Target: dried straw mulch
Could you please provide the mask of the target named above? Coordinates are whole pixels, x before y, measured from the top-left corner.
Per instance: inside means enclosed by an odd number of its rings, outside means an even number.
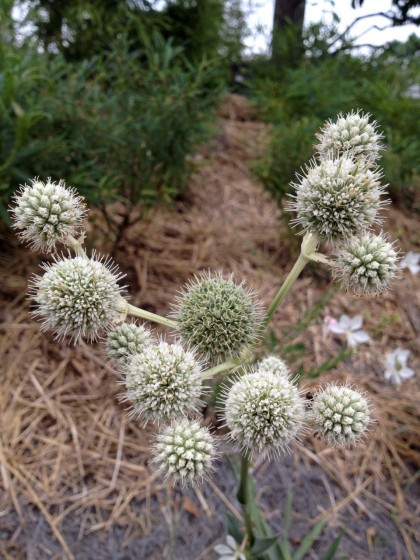
[[[151,428],[142,428],[128,418],[116,395],[122,390],[116,383],[115,373],[105,360],[100,345],[70,347],[40,333],[38,324],[28,317],[29,303],[25,300],[26,282],[41,260],[20,248],[9,233],[3,233],[5,251],[1,259],[0,290],[2,294],[0,356],[2,367],[0,402],[0,556],[6,559],[33,558],[93,558],[77,548],[90,534],[105,534],[110,527],[122,528],[121,547],[132,538],[146,538],[152,529],[151,503],[166,487],[148,464]],[[172,209],[155,209],[129,229],[115,251],[115,258],[127,276],[133,303],[154,312],[167,313],[179,286],[200,270],[231,270],[239,280],[244,278],[260,292],[265,305],[272,299],[295,251],[276,207],[247,169],[247,160],[258,155],[264,144],[267,128],[256,120],[248,105],[235,99],[232,107],[224,105],[218,136],[208,150],[198,173],[193,177],[188,195]],[[371,393],[377,421],[368,443],[351,451],[336,452],[309,438],[295,453],[309,465],[319,465],[330,479],[344,490],[347,497],[338,503],[331,494],[330,520],[352,537],[350,515],[365,515],[374,528],[384,522],[377,513],[370,515],[369,503],[376,503],[384,517],[393,517],[406,549],[406,556],[392,552],[392,558],[415,558],[416,503],[413,491],[419,460],[418,378],[408,381],[397,389],[383,381],[383,354],[399,345],[415,352],[420,330],[419,279],[406,272],[394,291],[380,299],[365,301],[337,291],[331,298],[321,316],[296,339],[307,348],[302,364],[316,368],[329,356],[337,354],[343,343],[322,336],[322,316],[363,313],[366,328],[373,336],[374,342],[321,378],[348,380]],[[306,271],[273,323],[275,336],[282,337],[307,308],[319,299],[328,283],[328,273]],[[404,250],[419,248],[415,219],[392,208],[389,230],[398,231]],[[40,520],[48,525],[53,545],[32,557],[29,544]],[[375,558],[372,529],[366,532],[366,557]],[[63,527],[75,514],[78,521],[71,540]],[[96,232],[95,237],[105,251],[111,249]],[[316,386],[319,381],[307,383],[308,387]],[[345,521],[339,516],[346,510]]]

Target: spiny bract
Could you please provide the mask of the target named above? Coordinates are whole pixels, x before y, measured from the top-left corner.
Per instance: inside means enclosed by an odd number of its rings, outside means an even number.
[[[74,236],[80,231],[82,223],[86,215],[86,209],[82,198],[76,194],[74,189],[65,187],[64,181],[54,182],[49,179],[45,183],[35,178],[30,185],[24,185],[19,192],[14,195],[14,201],[16,205],[11,211],[14,227],[20,231],[19,236],[30,244],[34,250],[42,250],[48,252],[52,250],[58,241],[65,243],[67,236]]]
[[[157,344],[145,346],[141,353],[134,356],[130,361],[127,368],[126,385],[127,390],[126,399],[132,403],[132,415],[139,415],[145,420],[159,421],[178,417],[187,414],[192,411],[197,412],[199,408],[202,389],[201,368],[193,353],[185,350],[180,344],[172,344],[162,341]]]
[[[123,320],[125,302],[121,296],[122,288],[117,285],[122,276],[118,272],[115,266],[110,265],[109,261],[102,261],[84,256],[77,256],[73,258],[64,258],[51,263],[44,263],[45,274],[41,276],[35,276],[32,281],[31,294],[36,304],[34,315],[42,317],[44,330],[54,329],[59,339],[68,334],[76,341],[82,336],[92,340],[97,338],[100,331]]]
[[[298,436],[303,427],[305,416],[304,400],[300,397],[298,388],[282,376],[269,372],[258,371],[242,376],[229,388],[225,389],[226,397],[224,408],[226,423],[231,432],[230,437],[239,444],[243,449],[253,451],[272,450],[276,452],[287,448]]]
[[[123,365],[127,363],[132,356],[141,352],[145,345],[151,341],[151,334],[150,330],[142,325],[138,325],[134,323],[123,323],[112,328],[107,334],[106,343],[106,352],[109,358],[117,365]]]
[[[384,135],[377,132],[377,126],[376,122],[369,123],[370,115],[357,111],[353,111],[343,116],[342,114],[338,115],[336,122],[327,121],[321,131],[317,136],[319,143],[315,148],[320,157],[326,157],[332,154],[339,156],[346,155],[350,157],[363,158],[370,162],[374,162],[379,156],[379,151],[385,147],[380,143]]]
[[[172,478],[175,483],[178,479],[184,484],[189,484],[200,481],[212,468],[212,464],[216,455],[215,443],[208,429],[202,426],[196,421],[185,419],[166,427],[158,436],[154,450],[155,454],[154,461],[165,478]]]
[[[315,428],[319,435],[327,439],[330,444],[338,444],[343,446],[356,443],[367,430],[370,420],[370,414],[368,400],[360,393],[346,386],[338,386],[333,384],[329,384],[318,392],[315,396],[312,403],[312,414]]]
[[[381,196],[384,189],[380,184],[381,173],[376,170],[372,170],[362,161],[356,161],[347,157],[337,159],[329,158],[321,161],[320,164],[308,168],[306,175],[302,177],[299,183],[293,184],[296,190],[295,201],[289,205],[290,210],[296,211],[297,216],[294,222],[301,225],[305,230],[314,233],[321,239],[325,239],[332,242],[343,242],[379,221],[377,215],[382,205]]]
[[[352,289],[356,294],[378,294],[388,289],[390,281],[399,275],[398,259],[398,255],[392,244],[387,241],[382,235],[376,235],[368,233],[359,238],[354,238],[338,252],[335,262],[335,275],[342,283],[343,287]]]
[[[183,340],[207,358],[212,363],[225,360],[230,357],[238,357],[242,349],[254,342],[256,338],[260,315],[260,304],[255,299],[253,293],[244,289],[243,284],[236,285],[231,277],[226,280],[219,274],[213,277],[206,275],[198,277],[185,288],[178,300],[174,315],[178,323],[178,329]]]

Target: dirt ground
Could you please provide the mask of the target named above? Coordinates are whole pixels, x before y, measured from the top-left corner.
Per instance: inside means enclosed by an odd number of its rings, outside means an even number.
[[[149,463],[154,426],[143,428],[127,417],[125,406],[117,400],[122,388],[116,382],[116,373],[106,361],[101,344],[69,346],[39,331],[39,324],[28,316],[27,283],[32,273],[38,271],[42,258],[23,249],[10,232],[0,232],[2,251],[0,263],[1,326],[0,459],[0,557],[6,560],[95,559],[135,560],[152,559],[200,560],[217,558],[211,548],[224,538],[226,511],[239,518],[234,476],[226,458],[220,460],[214,477],[199,487],[187,490],[164,483]],[[377,299],[356,298],[335,288],[326,269],[311,266],[306,269],[275,318],[264,350],[274,352],[283,348],[293,371],[302,373],[301,385],[311,391],[330,379],[350,382],[370,393],[376,422],[368,441],[351,451],[331,449],[309,436],[283,460],[254,459],[253,471],[257,481],[258,500],[275,531],[282,532],[282,510],[288,488],[293,496],[292,543],[296,545],[323,514],[328,516],[328,525],[306,558],[318,559],[341,528],[344,534],[337,558],[343,560],[414,560],[419,557],[419,447],[420,425],[418,407],[420,393],[418,375],[396,388],[384,380],[384,354],[400,346],[412,350],[409,366],[418,371],[420,320],[420,278],[406,270],[391,292]],[[249,165],[262,151],[267,133],[266,125],[256,121],[252,109],[238,97],[230,98],[220,111],[217,134],[195,159],[198,167],[185,196],[170,209],[155,209],[129,227],[116,248],[107,237],[104,224],[97,215],[89,234],[93,245],[104,253],[113,250],[114,258],[126,274],[132,303],[150,311],[166,315],[179,287],[200,270],[229,270],[259,291],[265,306],[271,301],[298,251],[298,240],[287,230],[276,206],[249,170]],[[361,314],[372,341],[351,354],[343,352],[345,340],[324,336],[323,322],[326,315],[337,316]],[[418,216],[391,205],[384,227],[405,251],[420,251]],[[217,419],[210,406],[204,415],[208,425]],[[233,450],[222,441],[221,447],[231,456]]]

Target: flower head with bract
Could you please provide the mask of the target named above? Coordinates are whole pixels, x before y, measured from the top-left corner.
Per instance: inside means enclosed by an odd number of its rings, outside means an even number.
[[[371,421],[368,399],[358,391],[346,386],[340,386],[333,384],[329,384],[318,392],[314,397],[312,404],[312,417],[317,434],[326,439],[331,444],[336,444],[344,446],[356,443],[366,432]]]
[[[325,157],[332,153],[338,156],[345,155],[356,158],[363,158],[371,162],[379,158],[379,151],[385,148],[381,143],[384,135],[377,132],[377,126],[376,122],[369,122],[370,115],[357,111],[353,111],[345,115],[340,114],[335,122],[327,121],[321,131],[317,136],[319,143],[315,148],[320,157]]]
[[[388,289],[391,281],[398,276],[398,254],[393,245],[386,240],[382,235],[376,235],[372,233],[367,233],[359,237],[355,237],[347,244],[342,247],[337,254],[335,262],[336,267],[335,272],[336,277],[342,282],[343,287],[352,289],[356,294],[363,295],[378,294]]]
[[[185,288],[178,299],[174,314],[182,339],[208,360],[213,363],[222,361],[231,357],[239,357],[241,350],[256,340],[260,316],[260,305],[251,291],[245,289],[243,283],[238,285],[234,283],[232,276],[226,279],[220,273],[214,276],[207,274],[198,277]]]
[[[142,325],[138,325],[134,323],[123,323],[112,328],[107,334],[106,341],[106,352],[108,357],[117,365],[123,365],[127,363],[133,355],[140,353],[146,344],[150,343],[151,339],[151,334],[150,330]]]
[[[196,421],[184,419],[178,422],[168,426],[158,435],[154,450],[154,457],[153,461],[158,467],[166,479],[172,478],[175,483],[178,479],[184,484],[192,484],[198,482],[213,469],[213,462],[216,457],[216,449],[214,441],[208,429],[202,426]]]
[[[121,295],[122,288],[117,283],[123,277],[118,271],[116,266],[111,264],[109,260],[102,261],[93,257],[82,256],[58,259],[52,263],[44,263],[45,274],[41,276],[34,276],[31,288],[31,295],[36,304],[36,309],[33,314],[42,318],[44,330],[53,329],[60,339],[68,334],[76,341],[81,337],[85,337],[91,340],[95,340],[101,331],[124,319],[126,302]]]
[[[50,179],[45,183],[35,178],[30,185],[24,185],[14,197],[15,207],[11,209],[13,225],[19,232],[19,236],[30,244],[34,250],[42,250],[48,252],[54,249],[57,242],[66,242],[66,238],[77,235],[81,230],[83,221],[86,215],[86,209],[82,198],[76,194],[74,189],[65,187],[64,181],[55,182]]]
[[[235,381],[231,387],[225,387],[224,415],[231,439],[237,442],[241,448],[247,451],[274,451],[275,453],[288,448],[290,444],[299,437],[305,422],[305,406],[297,387],[285,378],[274,373],[258,370],[254,372],[244,375]]]
[[[410,354],[410,350],[398,348],[393,351],[386,354],[386,360],[385,379],[386,379],[396,384],[400,384],[403,380],[411,378],[415,375],[415,371],[407,366],[407,361]]]
[[[127,392],[123,399],[132,402],[131,415],[140,416],[145,420],[160,421],[185,416],[190,412],[197,412],[201,403],[200,398],[202,390],[201,365],[192,351],[187,351],[179,344],[172,344],[162,341],[155,345],[146,345],[140,353],[133,356],[128,365],[125,381]]]
[[[319,164],[313,163],[298,183],[292,184],[296,191],[294,197],[295,201],[289,205],[289,209],[296,212],[297,216],[294,222],[302,226],[305,231],[310,231],[322,239],[337,243],[342,243],[374,224],[379,222],[378,213],[384,202],[380,199],[385,187],[380,185],[381,174],[378,170],[372,169],[363,161],[357,161],[345,156],[337,159],[331,158],[325,158]]]
[[[275,356],[269,356],[257,363],[257,371],[266,372],[272,373],[288,379],[290,372],[288,367],[286,363],[281,359]]]

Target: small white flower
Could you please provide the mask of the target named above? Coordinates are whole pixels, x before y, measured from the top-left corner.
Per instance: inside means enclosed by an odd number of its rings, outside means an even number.
[[[400,384],[402,380],[410,378],[414,376],[415,374],[414,370],[406,366],[407,360],[410,354],[410,351],[402,348],[397,348],[396,350],[389,352],[386,356],[386,362],[385,379],[389,380],[396,384]]]
[[[231,535],[227,535],[226,540],[226,544],[220,544],[215,546],[213,550],[219,555],[219,560],[245,560],[245,555],[241,551],[238,545],[235,540]]]
[[[400,260],[399,266],[402,268],[408,268],[413,275],[417,274],[420,270],[420,253],[417,253],[410,251]]]
[[[352,318],[345,314],[340,317],[339,321],[330,318],[327,328],[327,332],[331,332],[335,334],[345,334],[347,339],[348,346],[352,348],[358,344],[370,342],[370,336],[365,331],[361,330],[363,324],[363,320],[362,316],[358,315]]]

